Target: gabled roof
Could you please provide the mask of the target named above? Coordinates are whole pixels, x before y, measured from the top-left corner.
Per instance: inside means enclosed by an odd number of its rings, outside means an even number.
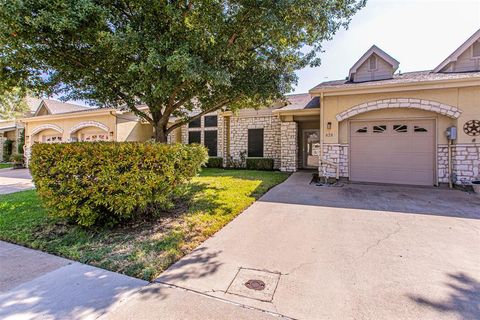
[[[351,68],[349,72],[349,79],[352,79],[352,75],[355,74],[358,68],[373,54],[377,55],[391,65],[394,71],[398,68],[399,64],[399,62],[375,45],[374,45],[366,52],[362,56]]]
[[[80,111],[89,110],[93,110],[93,108],[78,105],[69,103],[65,103],[60,101],[49,99],[43,99],[40,104],[35,113],[35,116],[37,116],[42,108],[46,108],[49,114],[53,115],[57,114],[73,112]]]
[[[303,93],[301,94],[296,94],[286,95],[285,97],[287,101],[287,105],[278,109],[283,111],[290,110],[295,110],[308,109],[319,108],[319,97],[313,97],[308,93]]]
[[[479,29],[459,47],[432,71],[435,72],[439,72],[450,63],[453,62],[457,61],[458,57],[463,53],[472,45],[478,40],[480,39],[480,29]]]

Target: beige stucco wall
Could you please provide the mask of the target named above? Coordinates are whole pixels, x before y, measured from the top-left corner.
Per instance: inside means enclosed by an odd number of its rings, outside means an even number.
[[[448,182],[447,139],[444,131],[451,126],[456,126],[458,135],[452,147],[453,181],[457,183],[464,183],[480,176],[480,137],[468,136],[463,130],[463,126],[467,121],[480,119],[480,86],[469,86],[471,87],[449,88],[380,93],[357,93],[350,95],[341,95],[335,96],[331,93],[324,97],[324,118],[320,121],[324,127],[324,148],[325,158],[332,160],[340,165],[341,176],[348,176],[349,122],[355,120],[394,119],[411,119],[426,118],[435,119],[437,124],[436,131],[437,150],[436,175],[438,182]],[[360,113],[339,122],[336,117],[343,112],[362,104],[387,99],[416,99],[422,101],[431,101],[453,107],[458,108],[461,112],[458,118],[444,115],[435,112],[406,107],[382,109]],[[327,129],[327,122],[332,122],[331,130]],[[330,151],[340,149],[334,152]]]
[[[94,127],[91,128],[96,132],[106,132],[111,138],[115,137],[116,129],[116,121],[114,116],[109,114],[90,114],[90,112],[86,112],[83,114],[77,114],[71,117],[63,117],[47,116],[35,118],[26,121],[25,127],[26,133],[26,143],[28,146],[35,142],[41,142],[44,135],[53,135],[53,134],[62,136],[62,140],[65,142],[70,141],[71,136],[75,136],[79,132],[77,131],[73,133],[70,132],[73,127],[90,121],[94,121],[103,125],[108,129],[107,131]],[[62,132],[51,129],[44,130],[32,135],[35,130],[40,127],[48,126],[52,125],[60,128]],[[83,128],[79,130],[84,130]]]
[[[148,123],[143,123],[139,121],[136,117],[132,116],[126,116],[122,115],[121,117],[117,117],[116,128],[116,141],[147,141],[153,137],[153,126]]]
[[[480,119],[480,86],[473,87],[446,89],[425,90],[385,93],[361,94],[337,96],[328,96],[324,97],[324,118],[322,122],[325,127],[328,122],[332,122],[332,130],[326,130],[324,138],[326,143],[348,143],[348,131],[347,126],[348,120],[339,123],[336,119],[336,115],[355,106],[363,103],[385,99],[402,98],[411,98],[427,100],[438,102],[453,106],[463,110],[458,119],[454,119],[440,115],[434,112],[429,112],[410,108],[392,109],[386,109],[360,114],[354,118],[359,119],[392,118],[400,117],[404,118],[427,117],[438,119],[437,141],[441,144],[448,143],[443,132],[448,126],[455,125],[459,128],[457,143],[472,143],[472,138],[465,134],[462,129],[464,123],[470,119]]]

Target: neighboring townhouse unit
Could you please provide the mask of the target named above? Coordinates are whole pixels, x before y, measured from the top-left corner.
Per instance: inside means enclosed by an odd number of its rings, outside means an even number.
[[[94,108],[65,103],[55,100],[43,99],[33,116],[21,120],[25,127],[25,152],[28,160],[31,146],[35,143],[53,143],[83,141],[145,141],[151,139],[153,131],[151,124],[144,122],[132,113],[110,108]]]
[[[225,164],[233,162],[238,164],[243,157],[257,157],[272,158],[276,169],[292,172],[301,169],[318,169],[321,176],[347,178],[351,181],[416,185],[437,185],[442,182],[467,183],[480,177],[480,29],[432,71],[398,73],[399,62],[376,46],[372,46],[350,69],[348,77],[343,80],[323,82],[310,90],[308,94],[287,95],[286,100],[260,110],[221,111],[206,115],[172,132],[168,138],[169,142],[200,143],[208,147],[209,155],[223,158]],[[154,135],[152,125],[143,122],[131,113],[110,109],[85,109],[55,113],[46,103],[44,110],[38,110],[35,116],[24,120],[26,127],[26,144],[27,150],[34,142],[105,141],[146,141]],[[455,133],[451,128],[456,129],[456,136],[449,140],[445,132]]]

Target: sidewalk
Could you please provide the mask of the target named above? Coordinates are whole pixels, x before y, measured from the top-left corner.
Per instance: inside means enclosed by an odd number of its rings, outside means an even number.
[[[144,281],[90,266],[6,242],[0,241],[0,320],[57,319],[164,319],[223,319],[227,316],[232,319],[256,319],[263,320],[279,318],[269,313],[210,297],[194,292],[157,283],[150,284]]]
[[[130,296],[148,283],[144,281],[90,266],[12,244],[0,241],[0,320],[19,319],[95,319],[116,307],[123,300]]]

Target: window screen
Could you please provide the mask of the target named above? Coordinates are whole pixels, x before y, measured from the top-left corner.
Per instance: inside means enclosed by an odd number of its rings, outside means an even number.
[[[205,147],[207,147],[209,156],[217,156],[217,130],[209,130],[204,132],[204,143]]]
[[[188,134],[188,142],[189,144],[194,143],[201,143],[201,132],[199,131],[190,131]]]
[[[216,115],[214,116],[205,116],[204,119],[204,123],[205,127],[217,127],[217,117]]]
[[[263,157],[263,151],[264,153],[263,147],[264,133],[263,129],[249,129],[248,132],[248,157]]]
[[[189,123],[188,127],[191,128],[200,128],[201,126],[201,119],[199,118],[194,120],[193,120]]]

